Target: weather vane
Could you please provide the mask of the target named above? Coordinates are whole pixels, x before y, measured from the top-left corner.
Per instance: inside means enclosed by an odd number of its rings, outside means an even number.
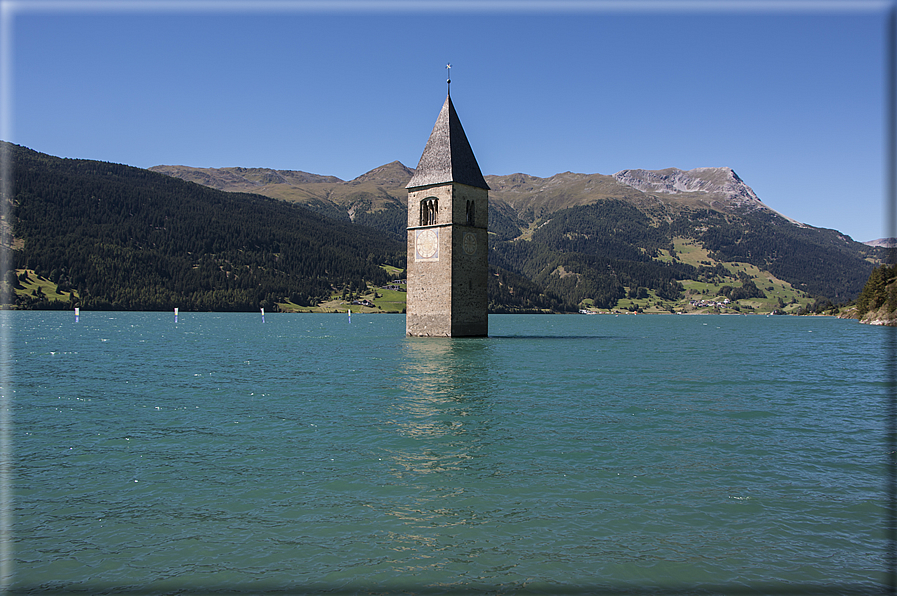
[[[447,72],[447,78],[448,92],[450,95],[450,88],[451,78],[450,74],[452,66],[449,62],[446,66]]]

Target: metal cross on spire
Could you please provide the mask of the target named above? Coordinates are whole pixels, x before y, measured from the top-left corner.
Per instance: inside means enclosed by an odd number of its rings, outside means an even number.
[[[447,86],[449,96],[450,94],[450,88],[451,78],[450,74],[452,66],[449,62],[446,66],[447,72]]]

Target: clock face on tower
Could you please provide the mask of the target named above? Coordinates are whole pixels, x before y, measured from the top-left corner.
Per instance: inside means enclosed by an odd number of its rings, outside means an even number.
[[[477,249],[476,234],[468,232],[464,234],[462,243],[464,252],[469,255],[475,254]]]
[[[417,230],[416,235],[415,244],[416,248],[415,255],[415,260],[435,261],[438,260],[438,229],[427,229],[423,230]]]

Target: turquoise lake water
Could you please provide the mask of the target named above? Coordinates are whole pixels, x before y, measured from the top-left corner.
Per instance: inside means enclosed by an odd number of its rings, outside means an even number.
[[[887,345],[893,330],[831,318],[743,316],[491,316],[489,339],[406,339],[403,316],[373,315],[226,314],[164,313],[83,312],[77,323],[73,312],[2,312],[12,363],[14,503],[12,587],[16,592],[134,590],[151,593],[223,592],[441,593],[730,593],[877,592],[888,578],[886,427],[888,411]]]

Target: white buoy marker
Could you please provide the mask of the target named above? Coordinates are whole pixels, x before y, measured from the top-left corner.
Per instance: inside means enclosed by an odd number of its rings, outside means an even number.
[[[76,323],[79,322],[80,313],[80,309],[79,307],[75,307],[75,321]]]

